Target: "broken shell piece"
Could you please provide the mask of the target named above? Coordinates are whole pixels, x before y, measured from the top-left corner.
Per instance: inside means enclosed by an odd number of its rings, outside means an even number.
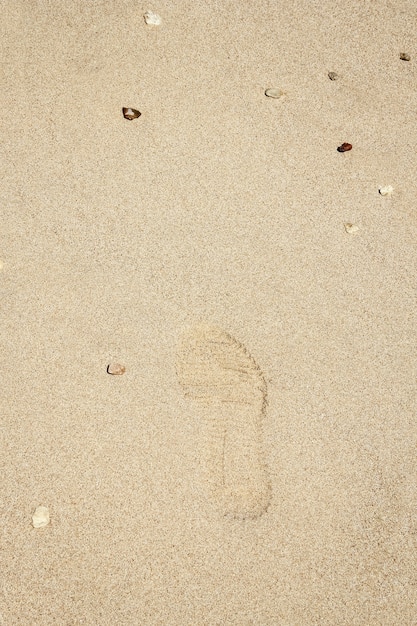
[[[332,71],[328,73],[328,76],[331,81],[336,81],[339,77],[337,73]]]
[[[379,187],[379,194],[383,196],[390,195],[393,193],[393,187],[389,185],[390,186]]]
[[[123,115],[126,119],[131,120],[135,119],[141,116],[141,112],[135,109],[131,108],[125,108],[125,107],[121,110],[123,111]]]
[[[113,375],[122,375],[124,374],[126,370],[124,366],[118,363],[110,363],[107,368],[107,373]]]
[[[268,97],[272,98],[277,99],[285,95],[285,93],[282,89],[274,88],[269,88],[265,90],[265,95]]]
[[[153,25],[157,26],[161,24],[162,20],[160,16],[156,14],[151,11],[147,11],[144,15],[145,22],[149,25]]]
[[[38,506],[35,511],[32,517],[32,523],[34,528],[40,528],[44,527],[48,525],[50,521],[49,509],[44,506]]]
[[[410,55],[406,53],[402,52],[401,54],[400,52],[400,60],[406,61],[410,61],[411,59]]]
[[[347,233],[352,234],[353,234],[359,231],[359,227],[357,225],[350,223],[345,223],[344,226]]]
[[[352,150],[352,144],[345,142],[342,144],[337,149],[337,151],[341,153]]]

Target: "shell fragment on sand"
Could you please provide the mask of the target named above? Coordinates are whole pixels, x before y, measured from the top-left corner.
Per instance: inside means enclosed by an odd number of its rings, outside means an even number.
[[[137,118],[141,116],[141,111],[140,113],[137,109],[123,107],[122,112],[123,110],[123,115],[125,119],[132,120]]]
[[[45,527],[49,524],[50,520],[49,509],[44,506],[38,506],[35,511],[32,517],[32,524],[34,528],[40,528]]]
[[[332,71],[328,73],[328,76],[331,81],[336,81],[339,77],[337,73]]]
[[[122,365],[118,363],[110,363],[107,367],[107,373],[111,375],[122,375],[124,374],[126,370],[125,366]]]
[[[281,89],[277,88],[267,88],[264,93],[267,97],[271,98],[278,99],[284,96],[285,92]]]
[[[337,149],[337,151],[341,153],[352,150],[352,144],[345,142],[344,143],[340,145]]]
[[[400,60],[406,61],[410,61],[411,59],[410,55],[407,53],[404,52],[400,53]]]
[[[159,26],[162,22],[162,21],[161,17],[157,14],[156,14],[151,11],[147,11],[144,15],[144,19],[147,25]]]
[[[379,189],[378,190],[380,195],[385,196],[390,195],[392,194],[394,190],[392,186],[388,185],[388,186],[379,187]]]
[[[356,233],[359,231],[359,227],[357,225],[350,223],[345,223],[344,225],[346,233],[352,234]]]

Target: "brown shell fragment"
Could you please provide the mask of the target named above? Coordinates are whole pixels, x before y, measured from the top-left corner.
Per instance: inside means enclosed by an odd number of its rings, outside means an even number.
[[[352,150],[352,144],[344,142],[344,143],[340,145],[337,149],[338,152],[344,152]]]
[[[410,55],[404,52],[400,53],[400,60],[406,61],[410,61],[411,59]]]
[[[123,110],[123,115],[125,119],[132,120],[137,118],[141,116],[141,111],[140,113],[137,109],[123,107],[122,112]]]
[[[331,70],[328,74],[328,78],[332,81],[336,81],[339,77],[337,73],[332,71]]]
[[[124,374],[126,370],[125,366],[122,365],[118,363],[110,363],[107,368],[107,373],[111,375],[122,375]]]

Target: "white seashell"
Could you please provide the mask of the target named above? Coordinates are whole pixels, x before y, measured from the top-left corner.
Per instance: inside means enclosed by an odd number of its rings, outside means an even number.
[[[276,88],[269,88],[265,90],[265,95],[268,97],[276,99],[280,98],[285,95],[285,93],[282,89]]]
[[[350,223],[345,223],[344,226],[347,233],[352,234],[353,234],[359,231],[359,227],[357,225]]]
[[[383,196],[390,195],[393,193],[393,187],[391,186],[386,186],[382,187],[379,187],[379,194]]]
[[[125,366],[122,365],[118,363],[114,362],[115,363],[110,363],[107,368],[107,370],[108,374],[115,375],[122,375],[126,372]]]
[[[34,528],[40,528],[44,527],[48,525],[50,521],[49,509],[44,506],[38,506],[35,511],[32,517],[32,523]]]
[[[162,21],[161,17],[157,14],[156,14],[151,11],[147,11],[144,15],[145,22],[149,25],[153,25],[157,26],[161,24],[163,22]]]

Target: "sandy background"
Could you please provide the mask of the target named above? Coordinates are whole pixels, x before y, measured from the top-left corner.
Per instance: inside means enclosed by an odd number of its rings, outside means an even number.
[[[413,1],[370,0],[177,2],[5,0],[1,4],[2,76],[1,80],[2,162],[0,256],[1,262],[1,442],[0,625],[220,625],[417,625],[416,280],[417,11]],[[266,378],[268,403],[263,425],[263,441],[272,494],[268,511],[252,520],[223,515],[206,484],[204,424],[179,384],[175,365],[181,333],[201,322],[218,326],[245,346]],[[50,508],[51,525],[34,530],[31,516],[39,504]],[[162,26],[147,27],[142,16],[148,8],[162,15]],[[106,366],[115,359],[126,366],[125,376],[108,376]],[[120,111],[126,105],[142,111],[140,119],[127,122]],[[287,95],[277,101],[264,96],[266,87],[282,88]],[[353,151],[340,155],[336,149],[344,141],[353,143]],[[390,198],[378,194],[381,184],[395,187]],[[345,232],[345,221],[360,226],[356,235]],[[400,52],[410,53],[411,62],[399,60]],[[329,81],[328,71],[338,72],[339,80]]]

